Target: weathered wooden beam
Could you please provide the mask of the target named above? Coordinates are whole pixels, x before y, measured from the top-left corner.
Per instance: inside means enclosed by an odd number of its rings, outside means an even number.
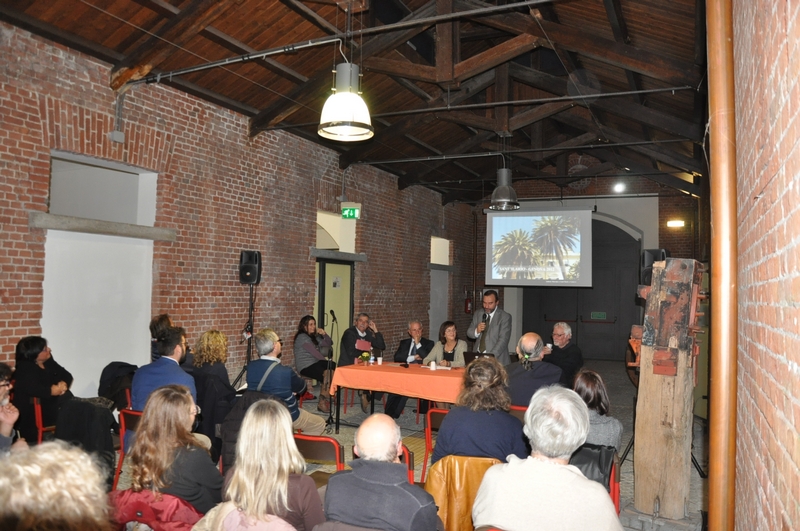
[[[690,489],[694,372],[699,351],[694,335],[697,330],[696,311],[703,271],[702,264],[693,260],[668,258],[665,262],[654,263],[651,289],[640,289],[646,296],[645,316],[642,327],[638,397],[636,412],[634,473],[636,478],[634,489],[635,510],[672,520],[681,520],[685,517]]]
[[[280,0],[286,5],[307,20],[321,29],[328,34],[333,35],[339,33],[340,30],[335,26],[319,15],[303,3],[298,0]]]
[[[436,160],[427,162],[424,170],[419,172],[410,172],[405,176],[398,179],[398,189],[403,189],[412,185],[426,182],[425,177],[442,166],[455,161],[451,160]],[[473,136],[465,140],[444,153],[451,155],[464,153],[469,151],[476,146],[486,141],[495,135],[490,132],[484,132]],[[469,170],[469,173],[478,176],[473,170]]]
[[[495,82],[493,90],[494,95],[494,99],[496,103],[509,101],[512,96],[512,89],[509,74],[508,64],[499,64],[495,70]],[[500,136],[511,136],[511,132],[509,124],[509,117],[511,113],[511,109],[507,106],[499,106],[494,108],[495,125],[494,129]]]
[[[209,25],[238,0],[193,0],[189,6],[178,15],[169,20],[153,35],[112,69],[110,85],[112,89],[117,90],[130,80],[140,79],[145,76],[157,65],[194,37],[204,28]]]
[[[435,69],[437,82],[445,82],[449,83],[455,79],[454,70],[454,66],[459,59],[456,55],[456,38],[458,31],[458,25],[457,21],[441,22],[436,25],[435,40]],[[437,15],[441,15],[451,13],[453,8],[453,0],[436,0],[436,11]]]
[[[436,118],[440,120],[472,127],[483,130],[496,132],[495,128],[497,124],[495,119],[484,115],[480,115],[466,111],[452,111],[448,112],[436,113]]]
[[[682,192],[698,197],[702,195],[701,187],[696,184],[682,179],[666,172],[660,173],[654,173],[653,168],[629,158],[623,156],[608,149],[599,148],[583,151],[587,154],[604,161],[612,162],[625,167],[634,173],[642,173],[646,178],[673,188]]]

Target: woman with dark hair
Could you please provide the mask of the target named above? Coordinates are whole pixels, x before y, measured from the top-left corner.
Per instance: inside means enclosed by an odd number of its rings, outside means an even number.
[[[613,446],[619,452],[623,428],[621,422],[617,419],[608,415],[610,405],[606,388],[603,380],[597,372],[589,370],[582,369],[575,375],[574,390],[583,400],[587,405],[589,411],[590,429],[585,443],[600,445]]]
[[[146,490],[174,495],[190,503],[199,513],[205,513],[221,501],[221,491],[223,479],[207,451],[191,433],[197,412],[197,408],[187,387],[180,385],[169,385],[157,389],[150,394],[135,434],[135,441],[130,452],[131,468],[131,489],[135,492]]]
[[[430,353],[423,359],[422,364],[427,365],[431,362],[436,362],[436,364],[442,366],[465,367],[464,353],[467,348],[466,342],[457,338],[457,329],[456,324],[452,321],[444,321],[440,327],[439,332],[439,340],[434,346]]]
[[[312,315],[306,315],[301,319],[295,336],[293,349],[296,369],[300,375],[320,381],[321,385],[320,397],[317,409],[325,413],[330,412],[330,394],[329,390],[332,377],[332,372],[336,366],[334,362],[329,359],[332,340],[321,328],[317,328],[316,321]]]
[[[242,422],[237,441],[235,465],[227,474],[226,501],[211,511],[194,527],[194,531],[215,531],[223,529],[270,531],[310,531],[317,525],[325,521],[322,501],[312,478],[305,474],[305,461],[297,448],[293,435],[292,420],[288,410],[279,400],[270,399],[257,401],[249,407]]]
[[[512,454],[523,459],[528,455],[521,422],[509,413],[511,402],[507,389],[507,374],[502,365],[493,358],[478,358],[466,367],[463,388],[456,401],[456,406],[445,416],[438,433],[431,464],[448,455],[493,457],[505,462],[508,455]]]
[[[33,398],[38,398],[41,405],[43,426],[55,426],[60,405],[64,400],[72,397],[69,388],[73,381],[73,376],[53,359],[51,350],[47,344],[47,340],[39,336],[28,336],[21,339],[16,346],[15,385],[13,404],[19,411],[19,417],[15,426],[22,437],[33,445],[39,439],[35,421]]]

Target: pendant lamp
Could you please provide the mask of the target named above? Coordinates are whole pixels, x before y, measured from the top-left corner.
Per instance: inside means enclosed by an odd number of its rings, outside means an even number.
[[[369,111],[358,90],[359,84],[359,66],[352,63],[339,63],[335,69],[336,78],[334,92],[327,100],[322,110],[318,134],[327,139],[346,142],[365,140],[371,138],[374,134],[374,129],[371,123]]]
[[[512,186],[512,176],[510,168],[501,168],[497,170],[497,186],[494,190],[491,197],[491,203],[488,209],[505,211],[512,210],[516,210],[520,208],[515,191]]]

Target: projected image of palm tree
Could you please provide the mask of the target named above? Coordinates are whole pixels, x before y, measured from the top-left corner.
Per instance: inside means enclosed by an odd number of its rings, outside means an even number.
[[[578,217],[556,216],[545,216],[536,220],[533,224],[532,240],[541,251],[544,256],[552,257],[558,262],[562,280],[568,278],[567,270],[564,261],[564,255],[574,252],[580,241],[579,235],[580,221]]]
[[[540,261],[540,254],[533,241],[531,235],[528,231],[517,229],[504,234],[501,239],[495,242],[493,249],[493,267],[501,274],[503,279],[527,279],[534,278],[533,266],[537,266]]]

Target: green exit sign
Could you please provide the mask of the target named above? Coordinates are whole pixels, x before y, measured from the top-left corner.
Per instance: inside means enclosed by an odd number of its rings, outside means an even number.
[[[360,208],[354,207],[342,207],[342,219],[360,219]]]
[[[606,320],[607,318],[607,313],[605,312],[600,312],[595,311],[591,312],[591,320]]]

